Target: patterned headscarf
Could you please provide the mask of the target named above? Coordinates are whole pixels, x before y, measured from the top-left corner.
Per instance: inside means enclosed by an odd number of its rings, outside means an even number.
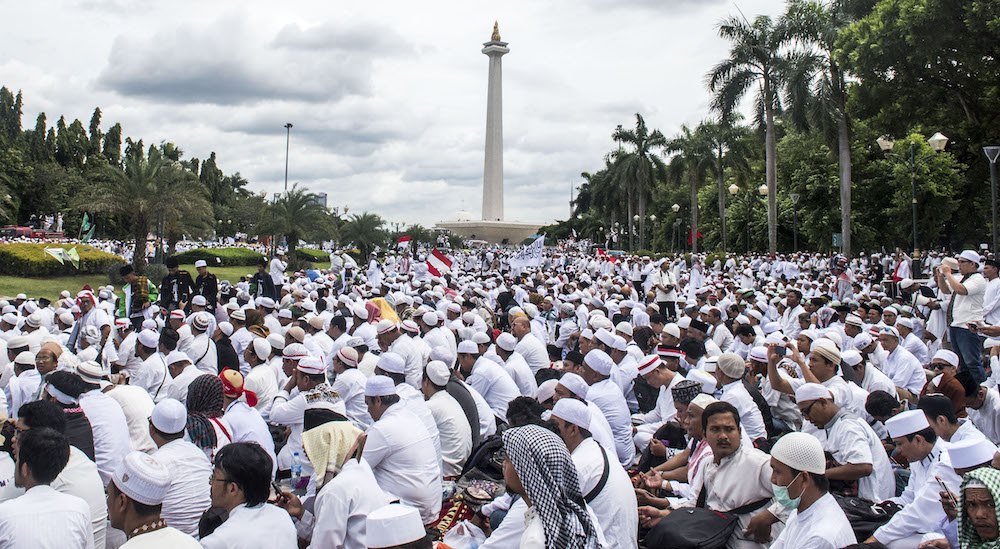
[[[188,417],[186,426],[188,434],[194,444],[203,449],[214,449],[218,442],[213,423],[210,419],[223,416],[224,392],[223,382],[217,377],[209,374],[205,374],[198,377],[190,383],[186,402]]]
[[[540,517],[544,526],[547,549],[596,549],[598,541],[595,525],[590,519],[580,488],[576,467],[563,441],[551,431],[535,424],[505,430],[502,436],[504,448],[533,507]]]
[[[372,302],[367,301],[364,306],[368,313],[368,317],[366,322],[374,324],[378,322],[382,317],[382,311],[380,307]]]
[[[995,503],[1000,503],[1000,471],[987,466],[973,470],[964,475],[960,495],[958,521],[958,536],[961,549],[991,549],[1000,547],[1000,538],[989,540],[982,539],[976,531],[965,510],[965,491],[967,487],[979,487],[986,486],[993,498]],[[1000,525],[1000,505],[997,505],[997,520]]]

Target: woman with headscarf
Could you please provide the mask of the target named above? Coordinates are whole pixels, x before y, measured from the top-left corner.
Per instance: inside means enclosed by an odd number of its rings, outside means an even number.
[[[185,438],[203,450],[208,458],[213,461],[215,453],[222,447],[231,442],[231,430],[222,417],[224,413],[224,385],[220,378],[206,373],[194,379],[189,385],[186,403],[188,413]]]
[[[524,514],[525,527],[518,546],[524,549],[594,549],[600,546],[599,531],[581,493],[576,467],[563,441],[550,430],[535,424],[506,430],[502,436],[506,457],[503,468],[504,478],[509,490],[521,496],[527,505],[527,510]]]
[[[366,549],[366,519],[369,513],[389,503],[391,498],[381,490],[369,465],[359,457],[364,438],[363,433],[337,412],[331,410],[323,404],[305,409],[302,440],[305,453],[317,473],[325,471],[316,481],[317,489],[312,511],[305,510],[297,495],[284,491],[277,504],[286,509],[295,521],[299,537],[310,541],[310,547],[323,548]]]

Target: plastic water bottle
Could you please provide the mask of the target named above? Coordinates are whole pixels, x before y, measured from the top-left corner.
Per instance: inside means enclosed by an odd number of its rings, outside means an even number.
[[[293,463],[291,467],[291,472],[290,487],[293,491],[297,489],[302,477],[302,467],[299,458],[299,453],[295,452],[293,455]]]

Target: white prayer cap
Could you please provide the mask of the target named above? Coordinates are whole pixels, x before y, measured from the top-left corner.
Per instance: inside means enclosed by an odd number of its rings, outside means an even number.
[[[576,373],[567,373],[557,380],[559,385],[563,386],[571,392],[581,398],[586,398],[589,387],[584,379]]]
[[[959,359],[956,353],[950,350],[942,349],[936,352],[933,356],[931,360],[933,363],[934,359],[939,359],[943,360],[952,366],[958,367],[959,363]]]
[[[60,293],[60,297],[63,299],[69,299],[71,296],[70,292],[68,290],[64,290]]]
[[[254,354],[262,361],[266,361],[270,356],[272,349],[270,344],[266,339],[257,337],[253,340],[251,344],[252,345]]]
[[[144,346],[150,348],[154,349],[158,347],[159,340],[159,336],[154,330],[144,329],[139,333],[138,338],[139,343]]]
[[[176,399],[168,398],[155,404],[150,419],[154,427],[161,432],[167,434],[176,434],[184,431],[187,419],[187,411],[185,405]]]
[[[419,328],[417,324],[412,320],[403,320],[400,324],[400,328],[405,331],[414,334],[419,334]]]
[[[687,374],[686,378],[692,380],[697,381],[702,384],[702,393],[713,394],[717,386],[718,382],[714,376],[702,370],[692,369]]]
[[[748,358],[751,360],[763,363],[768,363],[767,354],[767,348],[763,346],[756,346],[751,349],[748,354]]]
[[[269,334],[266,339],[271,344],[272,350],[283,350],[285,346],[284,342],[284,338],[279,334],[275,333],[273,334]]]
[[[899,317],[901,318],[897,318],[895,325],[898,327],[904,327],[912,331],[913,329],[913,320],[909,318],[903,317]]]
[[[376,331],[379,335],[387,333],[395,329],[396,327],[395,323],[388,319],[381,319],[377,322],[375,327]]]
[[[393,503],[375,510],[368,514],[366,521],[366,544],[371,549],[383,549],[411,543],[423,539],[426,535],[420,515],[417,509],[403,504]]]
[[[796,402],[800,403],[820,399],[833,400],[833,395],[827,388],[822,385],[815,383],[805,383],[796,389],[794,394]]]
[[[197,295],[192,298],[192,305],[201,306],[207,306],[207,300],[204,296],[200,295]]]
[[[232,319],[240,321],[246,321],[246,315],[243,309],[237,309],[229,315]]]
[[[694,398],[689,404],[689,406],[695,406],[703,410],[709,405],[720,401],[709,394],[701,393]]]
[[[293,317],[292,313],[290,309],[282,309],[278,311],[277,316],[280,319],[290,319]]]
[[[873,339],[869,334],[865,333],[861,333],[854,337],[853,344],[854,348],[860,351],[866,348],[873,343]]]
[[[353,315],[363,320],[367,320],[369,315],[368,312],[363,303],[359,303],[352,306],[352,311]]]
[[[119,464],[113,475],[113,482],[120,491],[131,499],[139,503],[150,506],[161,505],[171,485],[171,476],[169,470],[152,456],[140,451],[133,451],[126,455]]]
[[[18,322],[18,318],[16,314],[12,313],[7,313],[2,316],[2,321],[6,323],[11,325],[16,326]],[[69,323],[65,322],[63,323],[71,324],[72,320]],[[70,318],[72,319],[72,315],[70,313]],[[62,317],[59,318],[62,319]]]
[[[275,307],[275,303],[273,299],[269,297],[261,297],[260,300],[259,305],[264,308],[272,309]]]
[[[800,335],[807,337],[811,341],[816,341],[820,336],[819,332],[811,329],[808,329],[800,331]]]
[[[377,361],[377,367],[388,373],[401,374],[405,373],[405,359],[397,353],[391,352],[385,352],[380,355]]]
[[[676,326],[680,329],[686,329],[690,327],[691,322],[691,318],[687,316],[683,316],[677,320]]]
[[[461,307],[458,303],[450,302],[447,307],[447,311],[453,313],[460,314],[461,312]]]
[[[84,361],[77,365],[76,370],[85,383],[96,385],[105,380],[106,375],[101,365],[94,361]]]
[[[580,337],[589,341],[594,339],[594,333],[592,329],[588,328],[584,328],[581,332]]]
[[[885,426],[891,438],[896,438],[915,433],[928,428],[929,424],[925,414],[922,410],[909,410],[896,415],[886,420]]]
[[[817,438],[811,434],[799,432],[792,432],[783,436],[776,442],[771,451],[771,457],[794,470],[820,475],[825,474],[826,468],[826,461],[824,451],[821,444]]]
[[[657,369],[661,362],[659,355],[647,355],[639,362],[638,371],[639,375],[645,375]]]
[[[1000,343],[1000,339],[994,338],[988,338],[983,342],[984,349],[989,350],[996,346]]]
[[[503,332],[497,337],[496,344],[499,348],[509,352],[513,351],[515,347],[517,342],[515,337],[511,334],[506,332]]]
[[[759,322],[763,319],[763,315],[759,310],[752,308],[747,311],[747,315],[754,318]]]
[[[595,331],[595,337],[603,344],[609,347],[614,347],[614,338],[613,334],[609,331],[603,328]]]
[[[714,373],[718,368],[718,356],[706,356],[703,361],[702,366],[703,371],[710,373]]]
[[[897,339],[897,340],[902,339],[898,331],[895,327],[891,326],[881,326],[878,331],[878,335],[886,334],[891,335]]]
[[[169,366],[182,362],[191,362],[191,361],[187,354],[181,351],[175,350],[169,353],[166,357],[165,363]]]
[[[549,379],[538,386],[535,397],[538,402],[541,403],[553,398],[555,391],[555,387],[559,384],[559,380],[553,379]]]
[[[447,365],[441,361],[432,360],[427,363],[426,370],[426,374],[428,378],[434,385],[441,386],[446,386],[450,378],[450,371]]]
[[[584,358],[584,364],[599,374],[604,376],[608,376],[613,368],[614,362],[608,354],[599,349],[593,349],[588,352]]]
[[[365,396],[372,397],[377,397],[395,395],[395,385],[391,378],[385,376],[377,375],[370,378],[366,381],[365,392]]]
[[[834,342],[838,349],[842,348],[843,343],[843,339],[839,333],[831,331],[822,334],[821,338],[829,339],[829,340]]]
[[[471,354],[478,355],[479,351],[478,346],[472,341],[466,340],[459,343],[457,349],[457,353],[462,354]]]
[[[969,261],[979,265],[982,259],[979,253],[974,250],[965,250],[958,256],[961,258]]]
[[[745,372],[745,361],[738,354],[732,353],[724,353],[718,357],[718,367],[724,374],[730,378],[738,379],[742,377]]]
[[[211,322],[211,316],[206,312],[202,311],[195,314],[192,320],[192,327],[200,332],[203,332],[207,330]]]
[[[841,357],[842,361],[849,366],[853,367],[857,365],[862,361],[862,356],[857,350],[851,349],[842,352]]]
[[[575,399],[564,398],[555,403],[552,413],[552,417],[557,417],[565,421],[576,425],[583,429],[589,429],[590,425],[590,411],[588,407],[585,403]]]
[[[234,329],[233,325],[229,322],[223,321],[218,324],[218,328],[227,338],[233,335]]]
[[[627,322],[623,321],[618,323],[615,327],[615,331],[629,336],[633,336],[633,329],[632,325]]]
[[[65,312],[59,315],[59,321],[66,325],[72,325],[75,320],[72,313],[68,312]],[[14,318],[15,322],[7,322],[13,325],[16,321],[16,316],[10,315]],[[6,314],[3,319],[6,323],[8,320]]]
[[[36,328],[40,326],[42,321],[41,315],[35,311],[34,313],[29,314],[25,321],[26,324],[30,327]]]
[[[841,354],[835,343],[830,340],[822,339],[814,343],[811,348],[811,352],[819,355],[835,365],[839,364],[841,360]]]
[[[749,324],[749,318],[746,316],[742,314],[738,315],[737,315],[734,321],[737,324]]]
[[[971,438],[951,443],[948,447],[948,453],[951,459],[951,464],[954,469],[966,469],[975,467],[989,463],[997,452],[997,446],[992,442],[984,438]]]
[[[307,356],[298,361],[297,369],[307,375],[319,375],[324,373],[325,367],[322,361],[318,358],[310,356]]]
[[[769,322],[762,325],[762,330],[766,336],[772,333],[780,330],[780,325],[776,322]]]
[[[862,327],[864,323],[860,316],[853,313],[848,314],[845,320],[845,324],[852,325],[858,327]]]
[[[664,325],[662,332],[675,338],[680,338],[680,329],[678,325],[674,323],[669,323]]]
[[[194,265],[196,268],[201,267],[207,267],[207,262],[204,260],[196,260],[195,264]]]
[[[438,317],[435,311],[430,311],[423,314],[421,318],[423,322],[429,326],[436,326],[438,323]]]
[[[490,338],[486,333],[482,332],[476,332],[472,337],[471,341],[477,344],[486,344],[490,343]]]

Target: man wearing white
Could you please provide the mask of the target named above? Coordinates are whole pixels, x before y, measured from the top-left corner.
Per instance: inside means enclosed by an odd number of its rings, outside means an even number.
[[[125,549],[196,549],[201,546],[190,535],[170,526],[161,515],[162,505],[171,485],[171,472],[161,463],[149,455],[136,451],[126,456],[108,487],[107,503],[111,526],[124,532],[129,540],[119,547]]]
[[[607,353],[598,349],[593,349],[585,355],[582,377],[590,387],[586,396],[586,400],[596,405],[606,416],[614,438],[619,463],[626,467],[631,465],[635,455],[635,446],[632,440],[632,432],[631,417],[621,390],[610,378],[613,361]]]
[[[175,399],[167,399],[156,404],[150,418],[150,434],[158,449],[151,455],[169,471],[169,483],[161,501],[162,507],[160,515],[168,525],[197,538],[199,521],[203,512],[211,506],[210,489],[205,480],[212,472],[212,466],[202,449],[184,439],[187,414],[185,406]]]
[[[471,426],[458,402],[445,390],[452,373],[442,361],[430,361],[426,368],[421,388],[438,428],[443,462],[442,467],[442,474],[446,477],[459,475],[472,449],[472,437]]]

